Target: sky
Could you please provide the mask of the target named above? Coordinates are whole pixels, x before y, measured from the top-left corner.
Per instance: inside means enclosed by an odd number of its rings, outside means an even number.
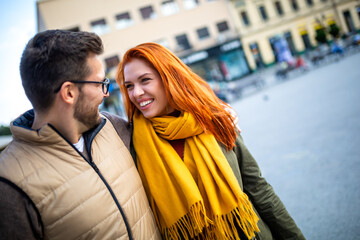
[[[16,0],[14,1],[0,1],[0,29],[2,29],[0,40],[0,71],[1,75],[0,80],[0,125],[9,125],[11,121],[27,110],[32,108],[30,103],[27,98],[22,87],[19,69],[19,65],[22,52],[29,39],[36,33],[36,5],[35,0]]]

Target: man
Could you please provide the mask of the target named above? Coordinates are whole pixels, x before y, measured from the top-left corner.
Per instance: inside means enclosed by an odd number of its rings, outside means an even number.
[[[130,153],[130,130],[121,119],[110,114],[100,115],[98,107],[108,95],[109,80],[104,77],[104,69],[98,57],[103,51],[101,39],[93,33],[50,30],[36,34],[28,43],[21,58],[20,70],[24,91],[34,108],[12,122],[11,129],[14,139],[0,155],[0,239],[161,239],[140,179]]]

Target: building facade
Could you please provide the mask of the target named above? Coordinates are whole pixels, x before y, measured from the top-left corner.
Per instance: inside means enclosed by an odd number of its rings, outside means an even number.
[[[198,74],[208,81],[228,81],[239,78],[250,73],[250,69],[244,54],[241,43],[229,10],[229,2],[224,0],[100,0],[37,0],[37,23],[38,31],[50,29],[62,29],[74,31],[88,31],[97,33],[102,38],[105,50],[102,56],[105,64],[108,77],[113,80],[110,89],[110,97],[105,100],[104,108],[120,115],[124,115],[118,86],[114,82],[116,67],[126,50],[144,42],[156,42],[170,49]]]
[[[356,0],[230,0],[232,7],[229,8],[231,12],[236,28],[240,35],[246,57],[250,67],[253,70],[259,67],[273,64],[278,61],[285,61],[290,59],[296,55],[315,48],[318,44],[315,38],[318,30],[322,28],[327,29],[335,24],[339,28],[341,33],[353,33],[360,29],[360,1]],[[333,40],[328,35],[328,41]]]
[[[126,50],[138,44],[145,42],[158,42],[172,51],[204,78],[208,80],[231,80],[248,74],[250,70],[245,58],[239,37],[230,14],[228,1],[222,0],[101,0],[38,0],[37,4],[38,20],[38,31],[56,28],[77,31],[90,31],[95,32],[101,36],[105,46],[104,61],[107,69],[111,74]],[[235,67],[237,62],[240,67]]]

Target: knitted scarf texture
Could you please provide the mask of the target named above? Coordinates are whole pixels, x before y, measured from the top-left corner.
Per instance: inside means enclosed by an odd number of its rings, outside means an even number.
[[[187,239],[201,236],[201,239],[240,239],[236,226],[237,224],[250,240],[259,230],[257,225],[258,219],[246,194],[242,191],[232,170],[213,135],[205,132],[190,113],[184,112],[178,117],[166,116],[147,119],[138,110],[134,115],[134,124],[133,141],[137,156],[139,172],[160,230],[165,239]],[[185,139],[184,159],[182,160],[167,140]]]

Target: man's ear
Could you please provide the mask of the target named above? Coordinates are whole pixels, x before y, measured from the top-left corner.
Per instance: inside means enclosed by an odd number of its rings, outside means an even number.
[[[74,104],[77,97],[79,91],[75,84],[74,84],[70,82],[64,82],[59,92],[60,98],[65,102],[68,104]]]

